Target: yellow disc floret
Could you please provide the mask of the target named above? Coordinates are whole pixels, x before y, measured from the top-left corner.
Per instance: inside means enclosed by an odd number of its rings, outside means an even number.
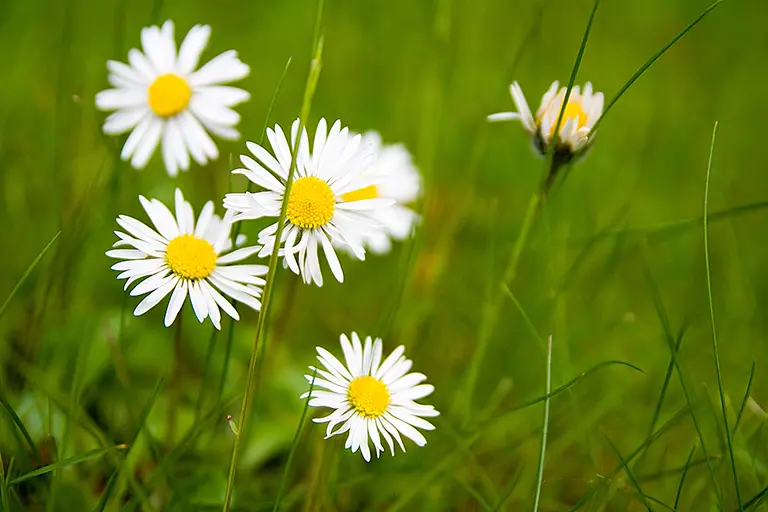
[[[385,384],[379,380],[371,376],[361,376],[353,380],[350,384],[348,390],[348,399],[358,414],[368,418],[376,418],[382,415],[388,408],[390,401],[390,394]]]
[[[564,127],[566,123],[569,119],[573,119],[575,123],[575,127],[577,130],[586,126],[588,120],[588,116],[584,111],[580,102],[569,101],[565,108],[560,126],[560,128]],[[550,140],[554,136],[555,128],[562,104],[560,104],[555,111],[555,116],[548,135]]]
[[[171,117],[183,111],[187,108],[192,92],[190,87],[184,79],[174,74],[165,74],[158,77],[148,88],[148,101],[151,108],[156,115],[163,117]]]
[[[332,220],[335,207],[335,198],[330,186],[320,178],[312,176],[298,178],[292,185],[287,206],[287,218],[294,225],[304,229],[315,229],[323,226]]]
[[[369,186],[346,193],[341,196],[344,201],[348,202],[371,199],[379,198],[378,191],[376,185],[369,185]]]
[[[179,277],[191,280],[206,278],[211,275],[216,266],[217,255],[212,245],[207,241],[190,234],[185,234],[172,239],[166,247],[166,261],[171,270]]]

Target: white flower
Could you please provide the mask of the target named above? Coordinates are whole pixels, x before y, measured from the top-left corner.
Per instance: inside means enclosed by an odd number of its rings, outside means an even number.
[[[305,375],[307,380],[314,383],[309,402],[310,406],[331,408],[336,410],[326,417],[313,419],[318,423],[327,423],[326,438],[349,431],[345,446],[355,453],[359,448],[364,459],[369,462],[371,458],[369,438],[373,443],[377,458],[384,449],[381,436],[387,443],[394,457],[395,451],[393,437],[405,453],[400,433],[409,438],[419,446],[426,445],[426,438],[416,429],[433,430],[435,426],[421,418],[438,416],[439,412],[430,405],[419,404],[414,401],[433,393],[433,385],[419,384],[427,378],[422,373],[408,373],[413,363],[403,356],[404,346],[399,346],[382,363],[382,340],[377,338],[373,343],[371,337],[366,337],[364,348],[357,334],[352,332],[352,343],[343,333],[340,338],[346,366],[324,348],[317,347],[318,359],[326,370],[310,367],[316,375]]]
[[[362,244],[376,254],[384,254],[391,250],[391,239],[402,241],[410,235],[420,217],[405,205],[414,202],[421,193],[421,177],[418,170],[413,163],[411,155],[403,144],[383,144],[380,135],[374,131],[369,131],[363,134],[361,143],[372,147],[374,155],[373,163],[364,174],[370,176],[374,183],[366,187],[343,194],[342,198],[347,201],[377,198],[387,198],[395,200],[396,204],[373,211],[370,215],[384,226],[383,231],[372,232],[363,237]],[[342,249],[348,246],[339,244]]]
[[[487,117],[491,121],[520,120],[525,128],[533,137],[537,148],[541,154],[545,154],[554,134],[555,128],[566,93],[567,87],[558,88],[560,84],[556,80],[544,95],[535,117],[532,115],[522,90],[516,81],[510,85],[510,91],[518,111],[493,114]],[[589,135],[592,128],[602,114],[604,99],[602,92],[593,93],[591,82],[587,82],[582,93],[578,86],[573,87],[566,106],[560,126],[558,150],[562,149],[572,154],[585,150],[592,141],[594,135]]]
[[[201,165],[219,157],[218,149],[206,130],[220,137],[233,140],[240,137],[234,127],[241,117],[231,107],[249,99],[249,94],[245,90],[220,85],[241,79],[249,74],[250,69],[238,59],[236,51],[231,50],[219,55],[195,71],[200,57],[210,37],[210,26],[196,24],[188,33],[177,52],[172,21],[166,21],[162,27],[152,26],[142,29],[141,36],[143,52],[132,48],[128,54],[130,65],[111,60],[107,62],[110,84],[116,88],[99,92],[96,96],[96,106],[102,110],[118,110],[107,117],[103,127],[105,133],[113,135],[132,130],[122,150],[121,157],[139,169],[145,166],[161,141],[164,164],[170,176],[176,176],[179,169],[188,170],[190,163],[189,155]]]
[[[229,265],[259,252],[260,246],[244,247],[225,254],[233,248],[230,238],[231,215],[225,215],[223,220],[213,213],[213,202],[209,201],[204,205],[196,222],[191,204],[184,199],[180,189],[175,189],[175,216],[160,200],[138,197],[155,230],[140,221],[124,215],[118,216],[117,223],[128,232],[114,231],[119,238],[113,247],[130,245],[131,249],[114,249],[107,252],[107,256],[123,260],[110,268],[121,272],[117,279],[127,279],[125,290],[138,279],[146,278],[130,291],[131,296],[148,294],[133,311],[136,316],[143,314],[172,292],[165,316],[165,326],[171,326],[188,295],[196,316],[201,323],[209,316],[215,328],[220,329],[220,308],[236,320],[240,317],[235,309],[220,292],[259,311],[261,290],[265,282],[260,276],[266,275],[267,267],[263,265]]]
[[[323,280],[318,255],[318,246],[322,246],[328,264],[334,276],[339,282],[343,282],[343,272],[333,246],[340,243],[346,245],[359,260],[364,259],[363,238],[385,229],[374,217],[376,211],[394,204],[393,199],[379,198],[344,199],[346,193],[364,188],[374,183],[373,178],[364,173],[371,160],[371,149],[361,146],[361,135],[351,135],[337,120],[328,132],[325,119],[320,119],[311,152],[306,130],[302,130],[296,161],[297,165],[287,202],[286,224],[280,242],[285,265],[295,273],[300,274],[305,282],[322,286]],[[233,220],[279,217],[291,164],[291,151],[296,145],[299,120],[292,124],[290,147],[280,125],[266,131],[275,156],[259,145],[250,142],[246,145],[258,161],[242,154],[241,161],[245,167],[231,172],[241,174],[266,191],[227,194],[223,205],[236,213]],[[276,222],[258,233],[258,244],[264,244],[260,256],[270,255],[275,243],[277,226]]]

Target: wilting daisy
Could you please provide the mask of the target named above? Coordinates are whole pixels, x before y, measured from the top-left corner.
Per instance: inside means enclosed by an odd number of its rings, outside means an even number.
[[[395,451],[393,438],[405,453],[401,434],[412,440],[419,446],[426,445],[426,438],[416,429],[433,430],[435,426],[421,418],[438,416],[439,412],[432,406],[414,402],[432,393],[434,389],[433,385],[421,384],[427,377],[420,373],[408,373],[413,363],[403,356],[404,346],[399,346],[382,363],[382,340],[366,337],[364,347],[357,334],[353,332],[350,340],[342,333],[340,340],[347,366],[325,349],[317,347],[318,359],[326,370],[309,367],[316,375],[306,375],[307,380],[314,383],[309,402],[310,406],[331,408],[336,410],[326,417],[314,419],[316,423],[327,423],[326,438],[349,431],[344,448],[350,448],[353,453],[359,449],[366,462],[371,460],[369,438],[373,443],[377,458],[384,449],[381,438],[385,439],[394,457]]]
[[[184,199],[178,188],[175,193],[175,216],[160,200],[138,197],[155,229],[134,218],[122,214],[116,221],[127,232],[115,231],[119,239],[113,247],[129,245],[130,249],[114,249],[107,252],[107,256],[123,260],[110,268],[121,272],[117,279],[127,279],[125,290],[139,278],[144,280],[129,292],[133,296],[149,294],[134,309],[135,316],[142,315],[171,293],[164,320],[166,327],[172,324],[188,296],[198,320],[202,323],[208,316],[216,328],[220,329],[220,308],[233,318],[239,319],[238,313],[222,293],[255,309],[260,310],[259,299],[268,267],[261,265],[230,265],[258,252],[261,247],[255,246],[245,247],[229,252],[233,247],[230,239],[231,213],[222,219],[213,213],[214,208],[212,200],[204,205],[196,222],[191,204]]]
[[[238,139],[240,134],[234,128],[241,118],[231,107],[249,99],[249,94],[241,89],[220,85],[241,79],[249,74],[249,67],[239,60],[236,51],[232,50],[222,53],[195,71],[202,52],[207,44],[210,34],[210,26],[197,24],[188,33],[177,52],[172,21],[166,21],[161,28],[152,25],[141,30],[142,52],[132,48],[128,54],[129,64],[108,60],[109,83],[116,88],[103,91],[96,95],[96,105],[100,110],[117,110],[107,118],[103,127],[105,133],[113,135],[132,130],[122,150],[121,157],[140,169],[146,165],[157,146],[161,141],[163,161],[170,176],[176,176],[179,169],[188,170],[190,163],[189,155],[201,165],[218,158],[218,150],[207,131],[226,139]]]
[[[364,172],[372,160],[372,149],[361,144],[361,135],[350,135],[346,127],[342,129],[340,121],[336,121],[328,132],[325,119],[321,119],[318,124],[311,151],[306,130],[302,130],[296,161],[297,165],[287,203],[287,221],[280,242],[286,266],[308,283],[323,284],[317,248],[321,246],[334,277],[343,283],[343,272],[333,246],[337,244],[345,244],[358,259],[364,259],[365,253],[362,242],[368,236],[374,236],[385,228],[375,217],[378,211],[393,204],[395,200],[379,197],[344,197],[347,193],[363,189],[375,183],[375,179]],[[257,144],[248,141],[247,146],[257,160],[242,154],[241,161],[245,167],[231,172],[244,175],[265,191],[227,194],[223,206],[235,212],[234,220],[279,217],[291,164],[291,152],[296,143],[299,121],[292,124],[290,147],[281,126],[266,131],[275,156]],[[277,226],[276,222],[258,233],[258,244],[264,244],[260,256],[270,255],[275,243]]]
[[[589,135],[592,128],[602,114],[604,99],[602,92],[593,92],[591,83],[587,82],[582,93],[578,86],[573,87],[565,108],[559,131],[559,143],[556,149],[567,159],[587,149],[593,141],[593,134]],[[520,86],[515,81],[509,88],[518,111],[493,114],[487,117],[491,121],[520,120],[525,128],[534,138],[534,143],[540,154],[546,154],[549,145],[553,138],[557,122],[566,93],[566,87],[559,87],[559,82],[555,81],[544,95],[534,118]]]
[[[363,238],[363,245],[374,253],[381,254],[389,252],[391,248],[391,239],[402,241],[410,235],[419,216],[405,205],[413,202],[418,198],[421,188],[421,177],[418,170],[413,163],[411,155],[403,144],[383,144],[380,135],[373,130],[363,134],[361,144],[370,146],[373,150],[374,156],[373,162],[366,172],[375,183],[362,188],[342,194],[342,199],[349,201],[364,199],[381,198],[393,199],[397,203],[377,210],[370,215],[383,225],[383,231],[372,232]]]

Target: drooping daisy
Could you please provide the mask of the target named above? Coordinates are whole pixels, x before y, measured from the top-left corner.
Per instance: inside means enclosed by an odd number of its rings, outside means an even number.
[[[312,407],[325,407],[336,409],[330,415],[312,420],[318,423],[328,423],[325,438],[349,432],[344,448],[350,448],[353,453],[359,449],[366,462],[371,460],[369,438],[373,443],[377,458],[384,449],[381,438],[385,439],[394,457],[395,451],[393,438],[405,453],[401,434],[412,440],[419,446],[426,445],[426,438],[416,429],[433,430],[434,426],[422,418],[438,416],[439,412],[432,406],[414,402],[432,393],[434,389],[433,385],[421,384],[427,377],[420,373],[408,373],[413,363],[403,356],[404,346],[399,346],[382,363],[382,341],[378,338],[374,341],[367,336],[363,345],[357,334],[353,332],[351,343],[347,336],[342,333],[340,340],[347,366],[325,349],[317,347],[318,359],[325,369],[309,367],[317,375],[305,375],[309,383],[315,380],[309,403]]]
[[[202,52],[207,44],[210,34],[210,26],[197,24],[188,32],[177,53],[173,22],[167,20],[161,28],[152,25],[141,30],[142,52],[134,48],[128,52],[129,65],[111,60],[107,62],[109,83],[116,88],[98,92],[95,103],[100,110],[117,110],[106,118],[103,129],[106,134],[114,135],[132,130],[122,150],[121,157],[125,160],[131,159],[131,165],[139,169],[144,168],[160,142],[163,159],[168,175],[176,176],[179,170],[188,170],[190,163],[189,155],[201,165],[219,157],[218,149],[207,131],[222,138],[233,140],[239,138],[239,132],[233,128],[239,121],[240,115],[230,108],[249,99],[249,94],[243,89],[220,85],[241,79],[249,74],[250,68],[239,60],[236,51],[232,50],[222,53],[195,71]]]
[[[230,236],[232,222],[230,213],[222,219],[213,213],[214,208],[212,200],[204,204],[196,223],[192,205],[184,199],[180,189],[175,190],[175,216],[160,200],[138,197],[155,229],[134,218],[122,214],[116,221],[126,232],[114,231],[119,239],[112,247],[129,246],[131,249],[114,249],[107,252],[107,256],[123,260],[113,265],[112,269],[121,272],[117,279],[126,279],[125,290],[139,278],[144,280],[129,292],[133,296],[149,294],[135,308],[134,315],[139,316],[152,308],[172,292],[164,319],[166,327],[172,324],[188,296],[196,316],[201,323],[207,318],[220,330],[220,308],[235,319],[239,319],[238,313],[222,293],[255,309],[260,310],[260,297],[267,269],[265,265],[230,265],[259,252],[260,246],[245,247],[229,252],[233,247]]]
[[[383,254],[391,251],[391,239],[401,241],[410,235],[419,218],[417,214],[405,205],[414,202],[419,196],[421,189],[421,177],[417,168],[413,163],[411,155],[403,144],[383,144],[380,134],[372,130],[363,134],[361,144],[370,146],[373,150],[374,156],[373,162],[366,172],[374,180],[374,184],[343,194],[342,198],[347,201],[376,198],[389,198],[395,200],[396,204],[376,210],[371,215],[384,226],[384,230],[372,232],[363,238],[362,244],[376,254]]]
[[[590,131],[602,114],[604,99],[602,92],[593,92],[591,83],[587,82],[582,93],[578,86],[573,87],[561,121],[559,133],[559,143],[556,149],[562,156],[574,156],[586,150],[593,142],[594,134],[590,135]],[[544,95],[534,118],[518,82],[511,84],[510,91],[518,111],[493,114],[487,117],[491,121],[520,120],[526,130],[533,136],[535,146],[541,155],[546,154],[554,135],[555,129],[567,88],[559,86],[559,82],[555,81]]]
[[[341,121],[336,121],[328,132],[325,119],[321,119],[318,124],[311,151],[306,130],[302,130],[296,158],[296,168],[287,202],[287,220],[280,242],[285,265],[295,273],[301,275],[304,281],[322,286],[323,280],[317,249],[321,246],[333,275],[339,282],[343,282],[343,272],[333,245],[342,244],[348,246],[354,256],[361,260],[366,256],[361,240],[383,230],[384,226],[375,219],[376,212],[395,203],[389,198],[345,197],[347,193],[365,188],[374,183],[374,178],[364,172],[372,160],[371,148],[361,145],[361,135],[350,135],[347,127],[341,128]],[[266,131],[275,156],[264,148],[252,142],[245,143],[257,160],[243,154],[240,159],[245,168],[236,169],[231,172],[244,175],[265,191],[227,194],[223,206],[235,212],[233,220],[279,217],[291,164],[291,151],[296,145],[299,120],[292,124],[290,146],[280,125]],[[276,222],[258,233],[258,243],[264,246],[259,256],[270,255],[275,244],[277,226]]]

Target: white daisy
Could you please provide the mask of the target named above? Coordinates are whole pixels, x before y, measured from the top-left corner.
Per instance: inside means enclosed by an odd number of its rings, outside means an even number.
[[[604,99],[602,92],[593,92],[591,83],[587,82],[582,93],[578,86],[573,87],[566,106],[560,126],[558,150],[574,155],[588,148],[593,141],[594,134],[589,135],[592,128],[602,114]],[[517,81],[510,85],[510,91],[518,111],[493,114],[487,117],[491,121],[520,120],[525,128],[533,137],[537,149],[541,154],[545,154],[554,135],[554,131],[566,93],[567,87],[559,87],[559,82],[555,81],[544,95],[534,118],[521,89]]]
[[[230,213],[222,219],[213,213],[213,202],[209,201],[204,205],[196,222],[191,204],[184,199],[180,189],[175,189],[175,216],[160,200],[138,197],[155,229],[134,218],[122,215],[116,221],[127,233],[115,231],[119,239],[113,246],[130,246],[130,249],[114,249],[107,252],[107,256],[123,260],[110,268],[121,272],[117,279],[127,279],[125,290],[138,279],[146,278],[130,291],[131,296],[148,294],[133,311],[136,316],[143,314],[172,292],[165,316],[165,326],[171,326],[188,295],[196,316],[201,323],[208,317],[216,328],[220,329],[220,308],[237,321],[239,315],[222,293],[255,309],[260,310],[260,297],[267,269],[265,265],[229,265],[259,252],[260,246],[243,247],[225,254],[233,248],[230,236],[232,222]]]
[[[370,215],[383,225],[384,230],[372,232],[363,238],[362,244],[376,254],[384,254],[391,250],[391,239],[402,241],[410,235],[420,217],[405,205],[414,202],[421,193],[421,177],[417,168],[413,163],[411,155],[403,144],[383,144],[380,135],[374,131],[369,131],[363,134],[361,143],[372,147],[374,154],[373,162],[366,172],[375,183],[369,186],[343,194],[342,198],[347,201],[377,198],[391,198],[397,203],[387,207],[376,210]],[[348,246],[340,245],[343,249]]]
[[[218,149],[206,130],[222,138],[233,140],[240,137],[234,127],[241,117],[231,107],[249,99],[249,94],[241,89],[220,85],[247,77],[251,69],[237,58],[237,51],[231,50],[220,54],[196,71],[197,64],[210,36],[210,26],[197,24],[188,33],[177,52],[172,21],[166,21],[162,27],[152,26],[142,29],[141,36],[143,52],[132,48],[128,54],[130,65],[111,60],[107,62],[110,84],[116,88],[97,93],[96,104],[100,110],[117,110],[106,118],[103,129],[106,134],[114,135],[132,130],[122,150],[121,157],[140,170],[145,166],[161,141],[164,164],[170,176],[176,176],[179,169],[188,170],[190,163],[189,155],[201,165],[219,157]]]
[[[377,211],[394,204],[394,200],[385,198],[357,198],[345,199],[344,194],[365,188],[374,183],[374,178],[364,173],[373,156],[370,148],[361,145],[361,135],[351,135],[346,127],[342,129],[340,121],[336,121],[328,132],[325,119],[320,119],[311,151],[306,130],[302,130],[297,152],[296,168],[287,202],[287,222],[280,241],[285,265],[295,273],[300,274],[305,282],[322,286],[323,280],[318,255],[318,246],[322,246],[328,264],[334,276],[339,282],[343,282],[343,272],[333,246],[340,243],[348,246],[354,256],[361,260],[366,256],[361,240],[382,230],[384,226],[373,217]],[[242,154],[241,161],[245,167],[231,172],[244,175],[265,191],[227,194],[223,205],[236,213],[233,220],[279,217],[291,164],[291,151],[296,145],[299,120],[292,124],[290,147],[280,125],[266,131],[275,156],[259,145],[249,142],[247,146],[257,160]],[[269,255],[274,248],[277,226],[276,222],[258,233],[258,243],[264,246],[259,256]]]
[[[366,336],[364,347],[357,334],[353,332],[350,341],[344,333],[339,337],[346,362],[346,366],[324,348],[317,347],[318,359],[326,370],[309,367],[316,373],[309,403],[312,407],[325,407],[336,409],[329,416],[312,420],[318,423],[327,423],[326,438],[349,431],[345,446],[355,453],[359,448],[364,459],[370,461],[369,437],[373,443],[377,458],[384,450],[381,437],[387,442],[394,457],[395,451],[393,437],[405,453],[400,433],[412,440],[419,446],[426,445],[426,438],[416,429],[433,430],[435,426],[421,418],[438,416],[439,412],[432,406],[414,402],[432,393],[434,389],[433,385],[419,384],[427,378],[421,373],[408,373],[413,363],[403,356],[404,346],[399,346],[382,363],[382,341],[378,338],[374,341]],[[310,383],[313,379],[313,375],[305,375]]]

